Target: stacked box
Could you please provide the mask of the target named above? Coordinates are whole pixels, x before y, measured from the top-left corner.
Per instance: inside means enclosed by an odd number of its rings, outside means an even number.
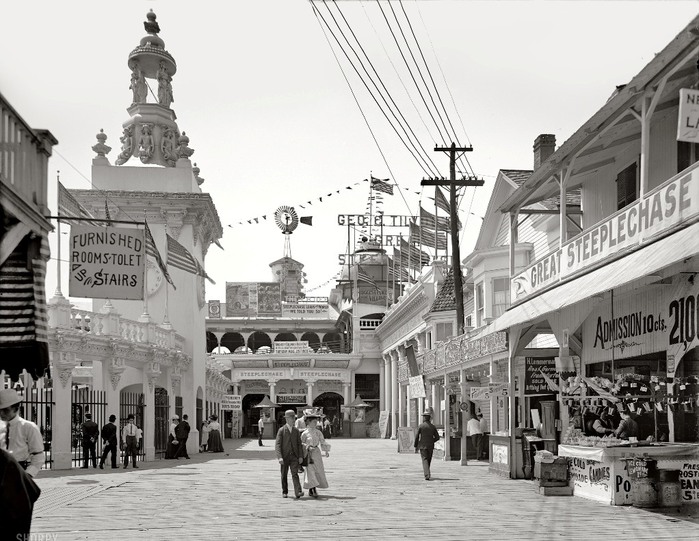
[[[567,460],[564,458],[557,458],[551,463],[537,463],[536,465],[538,470],[539,486],[542,487],[560,487],[568,485],[568,481]]]

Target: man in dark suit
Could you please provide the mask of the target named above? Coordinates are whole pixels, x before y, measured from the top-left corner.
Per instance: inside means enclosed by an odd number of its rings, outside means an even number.
[[[275,448],[276,455],[281,467],[282,496],[286,498],[288,494],[288,472],[290,468],[296,499],[301,498],[304,494],[301,488],[299,477],[299,463],[303,458],[303,448],[301,440],[301,434],[294,424],[296,415],[292,409],[285,412],[285,418],[286,424],[279,429],[276,437]]]
[[[111,451],[111,466],[113,469],[118,467],[117,464],[117,428],[115,424],[116,416],[112,414],[109,418],[109,422],[102,427],[100,435],[104,442],[104,447],[99,466],[102,470],[107,457],[107,456]]]
[[[88,469],[88,461],[91,460],[93,468],[97,468],[96,449],[96,443],[99,436],[99,427],[92,419],[91,413],[85,413],[85,422],[81,425],[82,437],[83,459],[83,469]]]
[[[32,478],[14,458],[12,454],[0,448],[0,524],[2,524],[2,533],[0,539],[30,539],[30,530],[34,503],[39,497],[41,491]]]
[[[186,444],[188,437],[191,428],[188,422],[188,415],[184,414],[182,420],[175,428],[176,437],[179,443],[178,448],[175,455],[175,458],[183,457],[187,459],[190,459],[186,448]]]
[[[430,468],[434,449],[434,443],[440,439],[439,433],[436,428],[431,422],[431,412],[428,408],[423,414],[423,421],[418,428],[414,443],[415,453],[420,453],[421,455],[425,480],[430,480],[431,476]]]

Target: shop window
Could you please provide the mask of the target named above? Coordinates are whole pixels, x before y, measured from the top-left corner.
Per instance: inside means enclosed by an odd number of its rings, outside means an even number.
[[[617,209],[621,209],[632,203],[638,198],[638,193],[637,164],[634,163],[619,173],[616,180],[617,188]]]
[[[698,161],[699,161],[699,144],[680,141],[677,144],[677,171],[678,173],[682,171]]]
[[[506,278],[497,278],[493,280],[493,317],[499,317],[510,307],[510,295],[509,280]]]
[[[484,324],[485,307],[484,304],[484,293],[483,284],[481,281],[476,287],[476,304],[477,326],[479,327]]]

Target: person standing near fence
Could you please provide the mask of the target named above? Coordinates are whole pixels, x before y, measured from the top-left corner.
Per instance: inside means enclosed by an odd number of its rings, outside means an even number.
[[[3,388],[0,392],[0,420],[4,421],[0,425],[0,448],[9,451],[30,476],[35,477],[44,465],[44,444],[42,435],[36,424],[24,419],[18,414],[20,404],[22,400],[15,390]]]
[[[89,468],[89,463],[91,460],[93,468],[97,468],[96,449],[96,445],[99,435],[99,427],[92,419],[92,414],[88,412],[85,415],[85,422],[81,425],[83,460],[83,469]]]
[[[122,447],[124,451],[124,470],[128,467],[129,458],[131,455],[133,462],[133,468],[137,469],[137,456],[142,436],[142,430],[135,425],[135,416],[132,414],[128,414],[127,422],[122,431]]]
[[[101,437],[104,442],[104,448],[101,457],[99,467],[103,469],[107,456],[111,451],[111,466],[113,469],[118,467],[117,464],[117,428],[115,424],[116,416],[112,414],[109,418],[109,422],[102,427],[101,432]]]
[[[258,421],[258,444],[259,446],[263,446],[262,439],[264,431],[264,417],[261,413],[259,420]]]

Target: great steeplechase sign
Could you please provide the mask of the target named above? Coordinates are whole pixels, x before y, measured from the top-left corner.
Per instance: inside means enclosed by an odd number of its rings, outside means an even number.
[[[689,171],[676,176],[650,192],[646,196],[612,215],[568,241],[561,248],[550,253],[513,278],[511,282],[511,295],[515,304],[547,288],[623,252],[632,251],[646,244],[699,214],[699,167]]]

